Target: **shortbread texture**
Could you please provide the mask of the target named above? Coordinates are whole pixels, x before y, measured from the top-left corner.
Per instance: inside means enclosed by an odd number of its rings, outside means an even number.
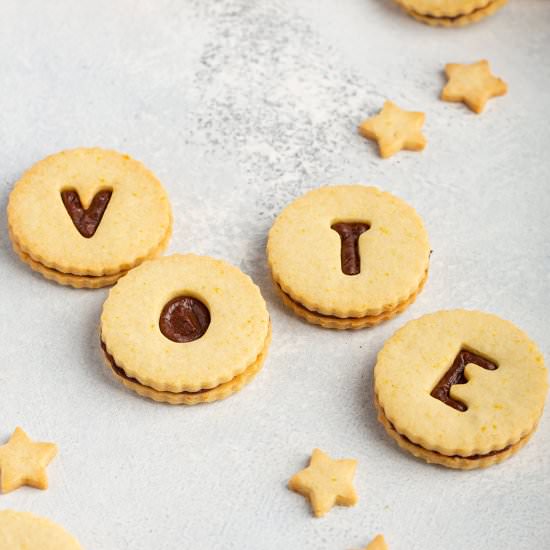
[[[0,550],[83,550],[75,538],[62,528],[49,520],[26,512],[19,512],[8,510],[0,510]]]
[[[171,256],[145,262],[122,278],[110,291],[101,315],[101,338],[109,353],[128,376],[155,390],[175,392],[195,392],[216,387],[231,380],[242,373],[256,361],[265,348],[270,328],[269,316],[265,302],[258,288],[251,279],[237,268],[223,261],[204,256],[190,254]],[[159,316],[166,302],[183,295],[196,297],[209,309],[211,321],[206,333],[199,339],[186,343],[173,342],[164,336],[159,327]]]
[[[269,233],[267,248],[268,259],[274,281],[294,300],[312,311],[343,318],[377,315],[394,308],[415,294],[425,277],[428,267],[430,251],[427,232],[421,219],[412,207],[399,198],[375,188],[361,185],[340,185],[318,188],[297,199],[284,209],[275,221]],[[331,227],[335,222],[358,221],[370,224],[370,228],[360,236],[358,244],[361,261],[360,273],[353,276],[343,274],[341,266],[341,238]]]
[[[0,489],[2,493],[8,493],[25,485],[44,490],[48,488],[48,481],[46,469],[57,453],[57,447],[54,443],[32,441],[21,428],[17,427],[7,443],[0,447]]]
[[[385,101],[383,108],[377,115],[363,121],[359,127],[359,133],[368,139],[375,140],[378,144],[381,157],[387,158],[402,150],[420,151],[424,149],[427,141],[421,130],[425,121],[425,114],[421,112],[404,111],[391,101]]]
[[[384,536],[380,534],[373,539],[365,549],[366,550],[389,550],[389,548],[385,541]]]
[[[466,105],[473,111],[478,114],[483,111],[488,100],[494,97],[505,95],[507,92],[507,84],[501,79],[491,74],[488,60],[483,60],[470,64],[462,64],[450,63],[445,66],[445,71],[448,81],[441,93],[441,99],[445,101],[454,102],[462,102]]]
[[[428,15],[435,17],[453,17],[468,14],[478,9],[483,8],[489,4],[492,0],[395,0],[408,10],[413,11],[419,14]]]
[[[142,164],[126,155],[97,148],[83,148],[57,153],[42,160],[29,169],[15,185],[10,195],[7,212],[9,229],[16,247],[34,261],[48,268],[73,275],[106,276],[126,271],[157,252],[160,245],[165,244],[171,232],[172,222],[171,209],[166,192],[156,177]],[[76,228],[62,201],[61,192],[67,190],[77,190],[84,209],[88,207],[98,191],[111,190],[112,195],[95,233],[91,238],[84,238]]]
[[[358,500],[353,481],[358,461],[351,459],[343,459],[335,460],[319,449],[313,449],[309,466],[296,474],[289,480],[288,488],[305,496],[310,502],[315,517],[323,517],[334,505],[349,506],[354,506]]]
[[[517,443],[533,431],[542,413],[548,388],[547,373],[542,355],[533,342],[513,324],[494,315],[477,311],[453,310],[433,313],[408,323],[391,337],[380,351],[374,371],[374,386],[379,405],[396,432],[423,448],[446,455],[468,457],[502,450]],[[469,363],[464,371],[468,383],[451,386],[450,396],[467,404],[467,411],[458,411],[430,395],[433,389],[450,367],[461,349],[466,349],[484,357],[499,365],[496,370],[490,371]]]

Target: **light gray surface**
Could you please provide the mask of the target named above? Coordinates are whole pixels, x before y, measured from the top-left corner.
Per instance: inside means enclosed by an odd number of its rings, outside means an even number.
[[[65,148],[97,145],[126,151],[149,166],[167,187],[176,216],[171,251],[194,251],[227,259],[251,274],[264,293],[274,321],[273,345],[264,370],[250,386],[225,402],[192,408],[163,406],[144,400],[118,386],[101,365],[96,328],[106,291],[77,291],[47,282],[20,263],[11,252],[3,216],[0,256],[0,442],[19,424],[34,438],[58,442],[60,453],[48,470],[51,488],[46,492],[25,488],[0,498],[0,506],[49,516],[75,534],[87,550],[256,549],[339,550],[363,547],[376,532],[384,532],[393,550],[542,550],[550,545],[550,422],[548,410],[533,441],[511,461],[489,470],[463,473],[426,465],[399,451],[376,422],[370,387],[375,356],[386,338],[408,320],[438,309],[460,307],[486,309],[516,322],[550,355],[549,230],[550,3],[546,0],[516,0],[489,21],[461,30],[435,30],[416,23],[385,0],[78,1],[2,0],[0,27],[0,171],[2,212],[12,185],[26,168],[46,155]],[[415,305],[394,320],[372,330],[336,333],[306,325],[282,309],[271,288],[264,255],[266,234],[276,214],[291,199],[320,184],[358,181],[377,185],[408,200],[425,219],[433,250],[429,283]],[[325,519],[313,519],[303,498],[285,489],[288,478],[305,464],[315,445],[338,457],[353,457],[360,461],[355,483],[361,499],[357,507],[334,509]],[[389,97],[405,108],[426,111],[428,146],[422,154],[403,153],[385,161],[355,132],[359,120],[376,112]],[[461,106],[438,101],[445,62],[469,62],[489,58],[495,73],[509,82],[509,95],[492,101],[481,117]]]

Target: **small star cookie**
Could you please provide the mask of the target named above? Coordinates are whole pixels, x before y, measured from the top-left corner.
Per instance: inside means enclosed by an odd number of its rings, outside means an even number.
[[[353,506],[359,501],[352,482],[358,461],[352,459],[334,460],[319,449],[314,449],[310,461],[310,465],[293,476],[288,483],[289,488],[309,499],[315,517],[323,517],[334,505]]]
[[[388,546],[386,543],[383,535],[377,535],[369,544],[365,549],[366,550],[389,550]]]
[[[358,129],[360,134],[368,139],[377,141],[381,157],[387,158],[403,149],[415,151],[423,150],[427,142],[425,136],[420,132],[425,120],[425,114],[421,112],[412,112],[403,110],[388,99],[379,114],[362,122]]]
[[[507,91],[507,85],[502,79],[498,78],[491,74],[488,61],[482,60],[472,64],[447,64],[445,67],[445,73],[448,78],[448,82],[441,92],[441,99],[450,102],[463,102],[473,111],[478,114],[482,112],[487,101],[493,97],[505,95]]]
[[[21,428],[17,427],[7,444],[0,446],[0,489],[1,493],[7,493],[26,485],[41,489],[47,489],[48,483],[45,469],[57,453],[57,447],[54,443],[33,442]]]

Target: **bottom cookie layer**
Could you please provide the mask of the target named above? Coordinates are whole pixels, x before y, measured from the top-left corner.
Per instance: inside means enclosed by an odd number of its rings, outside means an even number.
[[[454,17],[436,17],[418,13],[412,10],[404,9],[408,14],[417,20],[431,26],[456,27],[460,27],[477,22],[494,13],[506,4],[507,0],[494,0],[483,8],[478,9],[468,14],[465,14]]]
[[[274,282],[275,289],[285,305],[297,315],[303,318],[310,323],[318,325],[327,328],[342,330],[352,329],[353,330],[371,327],[390,319],[402,312],[414,302],[416,298],[423,288],[428,276],[428,271],[416,291],[404,301],[399,304],[394,308],[377,315],[343,318],[327,315],[312,311],[293,299],[285,292],[282,289],[278,283]]]
[[[256,359],[245,371],[229,381],[213,388],[202,390],[195,392],[181,392],[177,393],[166,391],[159,391],[142,384],[135,379],[127,376],[123,369],[118,366],[111,355],[108,354],[102,341],[101,342],[105,363],[112,371],[118,380],[127,388],[142,396],[158,402],[165,402],[174,405],[178,405],[182,404],[189,405],[211,402],[224,399],[237,392],[250,382],[261,369],[266,358],[271,340],[272,331],[270,323],[268,335],[265,342],[264,347]]]
[[[48,267],[41,263],[35,260],[21,249],[16,241],[10,233],[13,249],[20,259],[33,270],[39,273],[47,279],[62,285],[71,286],[75,288],[84,288],[95,289],[104,287],[114,285],[120,277],[124,276],[127,272],[126,270],[114,274],[99,276],[78,275],[69,273],[65,273]],[[171,232],[167,236],[164,240],[148,259],[152,259],[158,256],[163,252],[167,245]]]
[[[469,457],[464,457],[456,455],[452,456],[442,454],[425,448],[414,443],[406,437],[400,434],[386,416],[379,402],[377,397],[375,397],[375,404],[378,414],[378,419],[384,427],[389,436],[402,448],[415,456],[424,460],[429,463],[438,464],[449,468],[467,470],[481,468],[485,468],[503,461],[509,458],[522,448],[530,439],[535,430],[526,435],[517,442],[501,450],[495,451],[481,455],[476,455]]]

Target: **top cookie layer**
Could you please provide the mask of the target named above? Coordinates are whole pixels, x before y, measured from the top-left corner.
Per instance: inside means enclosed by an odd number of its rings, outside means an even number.
[[[169,235],[171,230],[171,208],[165,191],[154,175],[139,162],[117,152],[94,148],[65,151],[48,157],[31,167],[16,184],[10,195],[8,207],[8,224],[14,239],[21,250],[43,265],[65,273],[96,276],[112,274],[132,268],[152,254]],[[83,208],[87,209],[95,201],[94,206],[105,207],[93,236],[86,238],[75,225],[62,197],[62,191],[76,191]],[[101,191],[112,191],[107,206],[101,204]]]
[[[434,313],[408,323],[390,338],[379,353],[374,372],[376,394],[386,416],[398,432],[422,447],[448,455],[470,456],[500,450],[515,443],[533,430],[542,413],[548,387],[546,370],[543,358],[536,346],[525,334],[511,323],[493,315],[476,311],[454,310]],[[464,378],[460,381],[457,376],[441,390],[454,402],[462,403],[465,410],[458,410],[438,397],[432,395],[451,368],[461,351],[466,351]]]
[[[142,384],[160,391],[192,392],[215,387],[232,379],[243,372],[255,361],[266,345],[269,328],[269,315],[260,291],[250,278],[235,267],[221,260],[189,254],[172,256],[145,262],[122,278],[111,290],[103,308],[101,319],[101,336],[108,352],[127,375],[138,380]],[[160,317],[174,298],[187,296],[199,300],[208,309],[210,320],[205,331],[199,330],[200,336],[192,341],[173,341],[169,332],[161,330]],[[195,319],[190,322],[198,327],[202,313],[197,310]],[[186,320],[178,326],[185,329]]]
[[[423,15],[427,15],[435,17],[454,17],[467,14],[486,6],[493,0],[397,0],[397,2],[407,9]]]
[[[24,512],[17,512],[3,509],[0,513],[0,550],[82,550],[80,544],[68,533],[61,527],[46,519]]]
[[[413,208],[397,197],[372,187],[357,185],[343,185],[320,188],[312,191],[294,201],[281,212],[270,231],[267,245],[268,259],[274,279],[286,293],[309,309],[328,315],[343,317],[359,317],[378,314],[394,308],[417,290],[427,271],[430,251],[427,234],[422,221]],[[360,261],[360,273],[349,276],[343,272],[341,255],[343,243],[340,234],[332,227],[341,222],[366,224],[368,228],[358,238],[357,243]]]

